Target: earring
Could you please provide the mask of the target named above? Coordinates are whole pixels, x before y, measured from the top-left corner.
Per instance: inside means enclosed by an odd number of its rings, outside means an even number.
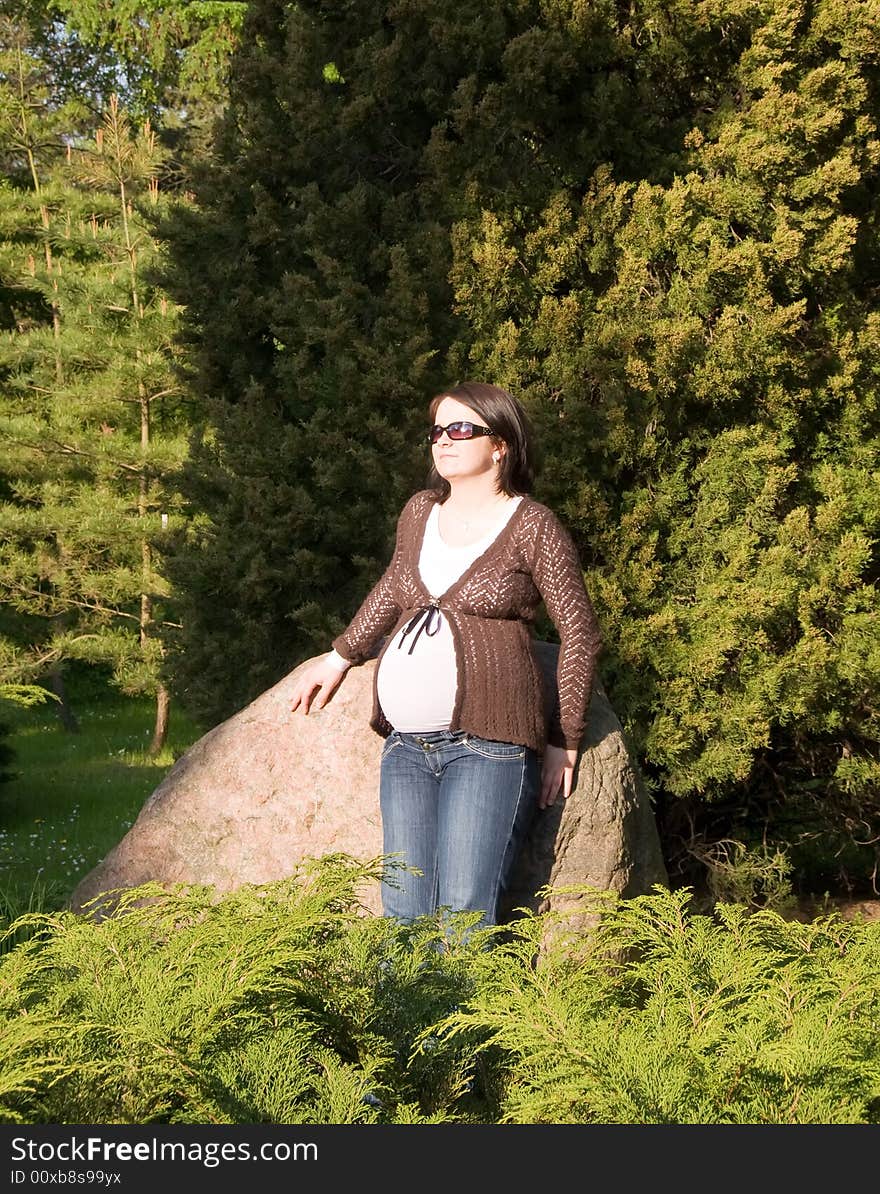
[[[500,454],[499,452],[495,452],[494,454],[493,452],[493,461],[497,464],[500,460]]]

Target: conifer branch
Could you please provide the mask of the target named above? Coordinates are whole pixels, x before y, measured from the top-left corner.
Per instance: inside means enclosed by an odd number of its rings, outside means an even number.
[[[131,465],[100,453],[90,451],[67,444],[57,440],[48,440],[44,443],[37,443],[20,438],[9,436],[14,439],[16,444],[47,456],[51,455],[74,456],[106,462],[123,471],[139,476],[150,466],[144,466]]]
[[[87,602],[80,599],[50,593],[24,585],[20,582],[13,581],[6,579],[3,584],[7,589],[16,591],[26,596],[37,598],[62,608],[81,608],[95,613],[99,613],[140,623],[140,615],[131,614],[114,607],[106,607],[94,602]],[[168,621],[154,621],[151,625],[174,629],[183,629],[181,624]],[[8,600],[0,596],[0,604],[11,604]]]

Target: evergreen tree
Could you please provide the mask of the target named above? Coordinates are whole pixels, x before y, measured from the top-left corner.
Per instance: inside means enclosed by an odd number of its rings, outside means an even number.
[[[666,829],[682,823],[689,838],[700,801],[726,801],[724,816],[703,815],[704,832],[769,833],[787,837],[802,867],[826,867],[836,851],[864,878],[871,872],[880,822],[880,622],[876,593],[879,514],[877,409],[878,109],[876,20],[867,6],[840,0],[632,6],[641,23],[641,68],[677,57],[688,29],[695,63],[712,61],[711,81],[693,91],[688,123],[667,125],[681,137],[670,174],[647,170],[640,176],[615,154],[597,165],[571,162],[544,206],[509,211],[479,195],[456,229],[455,296],[470,317],[470,337],[456,348],[464,370],[489,374],[530,396],[555,465],[545,490],[579,530],[607,640],[602,675],[663,806]]]
[[[229,114],[211,166],[196,185],[199,204],[170,230],[177,272],[168,284],[186,311],[188,363],[210,427],[195,445],[180,484],[193,512],[190,527],[167,564],[182,599],[182,633],[174,645],[174,681],[195,714],[212,723],[236,711],[307,655],[327,648],[389,557],[396,512],[425,474],[428,457],[423,438],[427,400],[448,379],[436,350],[451,338],[448,236],[441,221],[447,194],[428,159],[434,127],[452,111],[465,45],[489,42],[497,55],[504,43],[503,19],[476,2],[436,6],[446,21],[436,44],[424,38],[430,15],[425,5],[402,5],[396,27],[382,7],[366,3],[289,5],[264,1],[252,5],[232,75]]]
[[[11,334],[49,323],[56,343],[60,333],[60,312],[52,241],[49,233],[50,207],[42,201],[33,202],[65,155],[65,141],[83,133],[89,118],[88,107],[80,96],[89,94],[89,85],[76,64],[66,81],[82,83],[82,91],[60,84],[55,71],[34,47],[39,41],[28,23],[5,15],[0,18],[0,156],[4,178],[0,186],[0,206],[3,212],[2,235],[8,246],[27,246],[27,272],[32,275],[38,258],[51,285],[48,295],[23,280],[19,250],[0,254],[0,326]],[[31,670],[26,665],[28,654],[21,645],[40,640],[44,633],[40,618],[30,619],[6,607],[4,611],[8,637],[4,635],[3,676],[20,678]],[[74,732],[78,727],[64,686],[64,660],[54,656],[49,664],[49,679],[59,701],[58,709],[65,728]],[[0,496],[4,502],[16,501],[12,480],[0,471]],[[60,373],[61,361],[56,351],[55,372]],[[0,374],[6,380],[5,369]]]
[[[233,62],[230,110],[211,165],[197,179],[198,206],[171,230],[176,273],[168,283],[185,309],[187,360],[210,425],[181,480],[193,521],[167,566],[184,601],[182,637],[175,643],[174,676],[194,712],[212,722],[230,714],[339,631],[387,557],[395,512],[422,475],[427,456],[418,443],[426,399],[439,387],[478,369],[492,376],[495,362],[465,353],[483,318],[504,322],[507,300],[492,283],[467,291],[451,270],[471,212],[527,224],[565,186],[616,154],[624,174],[668,175],[694,106],[705,101],[707,69],[723,54],[703,32],[641,61],[638,50],[651,19],[634,32],[609,0],[590,7],[517,3],[494,6],[438,0],[393,5],[308,3],[295,6],[262,0],[251,5],[240,51]],[[515,293],[535,294],[535,284],[513,259],[506,268]],[[744,36],[742,18],[730,20],[726,36],[734,46]]]
[[[6,184],[0,191],[0,273],[14,299],[0,345],[0,376],[3,380],[0,443],[7,498],[0,506],[0,584],[3,600],[43,625],[28,651],[16,651],[4,678],[9,682],[34,680],[65,659],[109,663],[120,686],[127,692],[152,692],[158,699],[152,751],[161,748],[167,725],[168,697],[160,676],[162,648],[154,627],[164,619],[167,585],[155,567],[153,542],[174,515],[164,479],[184,456],[186,413],[173,367],[175,310],[148,275],[160,251],[140,206],[155,209],[162,203],[156,182],[163,157],[148,126],[136,135],[114,100],[92,145],[66,151],[58,164],[59,139],[49,138],[43,171],[37,150],[47,144],[42,118],[48,106],[40,82],[39,65],[18,54],[5,76],[4,99],[8,154],[20,153],[29,166],[30,188]]]

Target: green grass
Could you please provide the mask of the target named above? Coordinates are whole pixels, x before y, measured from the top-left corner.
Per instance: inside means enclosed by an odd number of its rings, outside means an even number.
[[[84,686],[84,695],[72,697],[81,732],[73,734],[63,730],[52,703],[26,710],[5,704],[1,715],[11,730],[8,740],[16,755],[10,767],[16,778],[0,786],[0,917],[37,908],[61,907],[81,879],[105,857],[132,825],[146,799],[176,760],[202,733],[179,709],[172,708],[168,740],[161,754],[152,760],[147,754],[155,715],[154,702],[145,698],[130,698],[92,684]]]

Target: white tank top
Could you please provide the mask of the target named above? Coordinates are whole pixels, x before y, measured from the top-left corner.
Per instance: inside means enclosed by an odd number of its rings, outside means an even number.
[[[388,722],[398,731],[409,733],[449,729],[457,691],[457,669],[453,637],[448,623],[441,611],[435,611],[430,626],[423,629],[414,645],[415,630],[405,637],[406,625],[400,630],[382,656],[377,677],[379,703]],[[430,595],[440,596],[485,552],[507,523],[521,501],[521,496],[508,502],[501,520],[482,539],[462,547],[452,547],[444,542],[439,533],[439,503],[433,506],[426,523],[419,561],[419,574]]]

